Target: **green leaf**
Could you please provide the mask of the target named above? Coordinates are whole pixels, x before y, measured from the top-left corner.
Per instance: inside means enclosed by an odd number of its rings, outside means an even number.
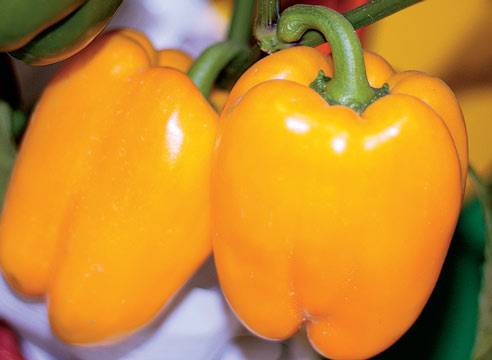
[[[11,132],[14,139],[20,139],[22,136],[27,126],[29,120],[27,114],[22,111],[18,110],[14,110],[12,113],[11,122]]]
[[[11,129],[11,125],[13,113],[14,113],[8,104],[4,101],[0,101],[0,208],[3,201],[6,188],[14,162],[16,151],[15,144],[13,140]]]
[[[485,220],[487,231],[487,237],[485,247],[485,261],[483,266],[482,285],[479,300],[479,316],[477,334],[473,358],[475,360],[487,360],[492,359],[492,187],[486,185],[479,177],[472,167],[469,172],[474,185],[475,190],[484,210],[485,216]]]

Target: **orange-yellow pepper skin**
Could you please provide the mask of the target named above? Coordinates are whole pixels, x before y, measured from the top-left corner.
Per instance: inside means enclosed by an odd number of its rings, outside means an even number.
[[[63,67],[47,87],[36,107],[22,145],[9,187],[0,228],[0,261],[6,279],[20,294],[28,296],[47,296],[50,322],[55,333],[67,343],[86,344],[111,341],[127,335],[151,321],[210,253],[210,175],[217,124],[217,115],[188,77],[180,71],[161,66],[149,43],[134,40],[139,36],[128,36],[126,30],[112,32],[102,37]]]
[[[150,57],[154,57],[159,66],[165,66],[174,68],[183,72],[187,72],[190,68],[193,62],[193,59],[190,55],[183,51],[178,49],[166,49],[155,52],[152,45],[145,35],[132,29],[124,29],[125,35],[126,35],[131,37],[142,45],[148,52]],[[213,88],[209,97],[209,101],[217,112],[220,112],[223,108],[229,95],[228,91],[217,88]]]
[[[216,158],[213,173],[212,207],[214,232],[214,254],[221,286],[234,312],[251,331],[264,338],[281,340],[290,337],[305,323],[309,339],[318,352],[332,359],[366,359],[388,348],[411,326],[423,308],[436,282],[452,236],[461,204],[467,160],[465,128],[459,107],[454,96],[444,83],[419,73],[395,74],[390,65],[377,55],[366,52],[365,57],[368,78],[372,87],[390,83],[390,93],[374,102],[360,115],[347,107],[330,105],[308,85],[322,68],[327,75],[332,75],[331,63],[312,49],[299,47],[280,51],[253,65],[237,83],[221,116]]]
[[[156,51],[146,35],[134,29],[128,28],[118,30],[120,34],[134,41],[142,47],[146,52],[152,63],[156,64],[161,67],[168,67],[179,70],[183,72],[187,72],[191,66],[193,61],[192,57],[184,51],[177,49],[164,49]]]
[[[191,66],[193,61],[192,57],[188,54],[183,51],[175,49],[165,49],[159,51],[157,55],[158,55],[158,64],[161,66],[165,66],[174,68],[183,72],[187,72]]]

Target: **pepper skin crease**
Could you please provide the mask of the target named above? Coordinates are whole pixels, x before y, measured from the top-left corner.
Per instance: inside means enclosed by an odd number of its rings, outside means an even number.
[[[334,359],[364,359],[375,355],[393,344],[414,322],[422,310],[436,282],[452,236],[460,209],[467,166],[467,140],[462,114],[454,94],[442,81],[418,72],[395,73],[389,64],[376,54],[365,52],[364,57],[369,84],[374,88],[389,83],[389,93],[373,102],[360,114],[345,106],[329,104],[309,86],[321,69],[330,77],[333,73],[331,61],[315,50],[304,47],[294,47],[266,57],[250,68],[235,85],[221,117],[212,191],[215,260],[221,285],[228,301],[235,313],[252,332],[267,339],[281,340],[289,338],[305,323],[310,342],[321,354]]]
[[[188,77],[180,71],[159,65],[159,55],[144,36],[129,29],[105,34],[63,66],[45,90],[36,107],[22,145],[8,189],[0,227],[0,260],[5,279],[22,295],[32,297],[47,296],[50,322],[54,333],[67,343],[88,344],[112,341],[130,334],[152,320],[210,253],[210,175],[217,123],[217,115]],[[186,65],[176,62],[176,69]]]

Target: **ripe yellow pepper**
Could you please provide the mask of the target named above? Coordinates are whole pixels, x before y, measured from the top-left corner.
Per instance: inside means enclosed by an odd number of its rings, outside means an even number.
[[[32,297],[46,296],[50,321],[54,331],[64,342],[85,344],[118,339],[141,327],[153,319],[210,253],[211,243],[209,236],[209,182],[213,148],[216,136],[217,115],[185,73],[161,65],[184,69],[189,66],[188,58],[180,53],[172,64],[165,52],[157,52],[143,35],[129,29],[107,33],[62,67],[43,93],[33,114],[13,171],[0,224],[0,263],[6,279],[21,295]]]
[[[343,17],[326,9],[298,7],[283,13],[278,32],[289,42],[298,40],[304,30],[314,28],[324,33],[333,49],[333,63],[311,48],[295,47],[270,55],[250,68],[234,87],[220,119],[219,140],[213,174],[214,255],[222,288],[233,310],[250,330],[264,338],[280,340],[290,337],[305,323],[310,341],[319,352],[332,359],[366,359],[388,348],[411,326],[423,308],[438,278],[459,214],[467,168],[467,140],[463,118],[454,94],[442,81],[418,72],[396,73],[384,59],[373,53],[362,53],[353,30]],[[318,19],[325,16],[330,20],[326,26]],[[333,79],[317,77],[320,70]]]

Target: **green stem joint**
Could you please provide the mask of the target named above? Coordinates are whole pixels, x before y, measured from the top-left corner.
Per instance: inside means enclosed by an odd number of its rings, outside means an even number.
[[[332,79],[328,78],[321,74],[310,85],[331,104],[340,104],[351,108],[358,112],[362,112],[367,106],[380,97],[387,94],[387,86],[380,89],[373,89],[367,79],[363,54],[360,42],[351,23],[342,15],[331,9],[321,6],[295,5],[285,10],[280,19],[277,30],[277,34],[280,40],[291,43],[298,41],[309,30],[317,30],[324,36],[331,46],[334,63],[334,75]]]

